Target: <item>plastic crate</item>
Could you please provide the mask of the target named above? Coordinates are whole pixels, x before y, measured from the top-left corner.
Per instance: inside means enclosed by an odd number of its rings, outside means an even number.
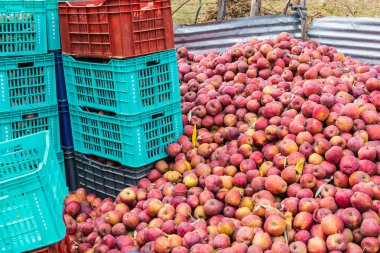
[[[65,236],[65,225],[62,218],[63,212],[63,202],[68,193],[61,170],[60,171],[55,151],[51,146],[48,132],[44,131],[36,134],[27,136],[9,141],[0,143],[0,252],[17,253],[36,249],[50,245],[59,241]]]
[[[59,121],[58,110],[57,105],[53,106],[14,112],[6,113],[0,113],[0,142],[9,140],[17,138],[46,130],[50,130],[50,140],[53,146],[57,151],[61,150],[60,139]]]
[[[56,84],[57,96],[58,100],[67,100],[67,96],[65,80],[63,67],[62,60],[62,55],[61,51],[56,51],[58,52],[54,52],[55,63],[56,79]]]
[[[56,93],[54,61],[54,54],[46,54],[44,55],[30,56],[10,58],[0,58],[0,91],[1,95],[0,104],[0,113],[5,112],[14,112],[22,110],[54,105],[57,103]]]
[[[153,169],[154,164],[150,164],[139,168],[133,168],[125,166],[119,167],[108,166],[96,161],[90,159],[85,155],[81,153],[75,152],[75,158],[79,187],[84,187],[89,192],[95,193],[99,197],[103,198],[107,197],[116,198],[119,192],[126,187],[136,185],[139,181],[141,179],[147,176],[149,172]]]
[[[129,58],[144,55],[175,48],[173,30],[173,25],[170,0],[91,0],[87,1],[59,2],[59,8],[60,28],[63,53],[78,56],[104,58]]]
[[[73,147],[72,131],[71,130],[70,116],[68,104],[67,100],[62,100],[58,102],[59,120],[60,122],[60,134],[61,146],[65,149],[69,149]]]
[[[65,169],[64,158],[64,154],[62,150],[61,150],[56,153],[58,162],[62,173],[63,177],[66,178]]]
[[[70,253],[72,252],[71,247],[71,243],[70,238],[68,233],[66,233],[66,236],[60,241],[47,247],[44,247],[36,250],[25,252],[23,253]]]
[[[70,105],[70,112],[73,134],[74,146],[75,150],[82,153],[95,155],[109,159],[131,167],[141,167],[167,156],[166,149],[169,144],[175,141],[182,133],[182,116],[179,102],[168,106],[153,110],[142,114],[130,115],[124,115],[118,114],[114,116],[103,115],[86,111],[79,107]]]
[[[76,168],[74,152],[75,151],[71,148],[72,149],[64,149],[64,159],[66,174],[66,181],[70,191],[73,191],[79,188],[78,183],[78,176]]]
[[[58,19],[58,5],[56,0],[40,0],[30,1],[26,0],[16,1],[5,0],[0,2],[0,57],[7,56],[20,56],[41,54],[45,54],[49,50],[56,50],[60,48],[59,22]]]
[[[129,114],[142,113],[162,106],[171,104],[180,100],[178,69],[176,54],[175,49],[154,54],[126,60],[112,60],[105,64],[99,63],[79,61],[68,55],[63,56],[67,92],[68,94],[69,103],[80,106],[86,106],[102,110],[118,113]]]

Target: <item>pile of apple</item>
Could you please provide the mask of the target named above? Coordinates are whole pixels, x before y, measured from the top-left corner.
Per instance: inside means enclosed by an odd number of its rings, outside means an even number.
[[[346,57],[331,47],[319,45],[314,41],[303,41],[291,38],[288,33],[281,33],[276,39],[259,41],[254,39],[247,43],[238,43],[222,54],[212,52],[196,55],[187,52],[185,48],[178,48],[178,59],[181,87],[184,132],[177,142],[170,144],[167,151],[172,161],[158,161],[153,171],[136,186],[124,189],[113,202],[109,197],[103,200],[80,189],[70,194],[65,202],[65,221],[74,244],[74,251],[81,253],[125,252],[136,250],[145,253],[212,253],[268,253],[379,252],[380,228],[380,66],[373,66]]]

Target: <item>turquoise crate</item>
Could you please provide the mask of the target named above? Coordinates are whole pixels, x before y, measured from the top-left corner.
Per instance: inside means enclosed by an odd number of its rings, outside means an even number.
[[[61,45],[60,28],[59,22],[58,5],[58,1],[54,0],[52,1],[46,1],[50,3],[48,4],[47,5],[47,24],[48,44],[48,51],[52,51],[59,50],[61,49]]]
[[[182,117],[180,103],[178,102],[168,106],[152,110],[143,114],[127,115],[118,114],[114,116],[110,116],[89,112],[77,106],[70,105],[70,115],[73,134],[74,146],[75,151],[87,154],[96,155],[108,159],[120,162],[123,165],[131,167],[140,167],[166,157],[167,156],[166,149],[169,144],[176,141],[178,137],[182,134]]]
[[[62,174],[64,178],[64,179],[66,183],[66,175],[65,171],[64,158],[64,154],[62,150],[61,150],[56,153],[57,158],[61,171]]]
[[[17,253],[37,249],[57,242],[64,238],[66,232],[65,225],[62,218],[63,212],[63,202],[68,193],[66,185],[57,160],[55,151],[51,146],[49,138],[49,133],[46,131],[1,143],[0,145],[0,252]]]
[[[51,0],[41,0],[27,1],[29,0],[13,1],[6,0],[0,2],[0,56],[21,56],[47,53],[48,50],[56,50],[60,48],[59,20],[58,19],[58,5],[57,1]]]
[[[121,60],[113,59],[106,63],[92,62],[88,62],[77,60],[71,56],[67,55],[63,55],[64,72],[69,103],[81,107],[91,107],[97,109],[120,114],[130,114],[143,113],[164,106],[169,105],[180,100],[178,69],[176,54],[176,50],[171,50],[125,60]]]
[[[35,133],[48,130],[50,131],[50,139],[55,150],[61,150],[60,139],[59,118],[58,113],[58,109],[57,105],[53,106],[28,110],[24,110],[16,112],[4,113],[0,113],[0,142],[18,138],[24,136]]]
[[[15,112],[21,110],[29,109],[47,106],[51,106],[57,104],[55,70],[54,54],[46,54],[44,55],[30,56],[10,58],[0,58],[0,91],[1,95],[0,104],[0,113],[5,112]]]

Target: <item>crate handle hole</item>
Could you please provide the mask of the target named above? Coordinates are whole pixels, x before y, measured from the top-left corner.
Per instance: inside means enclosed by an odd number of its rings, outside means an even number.
[[[18,68],[22,68],[33,67],[34,66],[34,62],[26,62],[24,63],[18,63]]]
[[[164,113],[157,113],[159,114],[152,115],[152,119],[160,118],[160,117],[164,116]]]
[[[158,60],[149,61],[147,62],[147,66],[152,66],[160,64],[160,59],[156,59]]]
[[[155,8],[155,4],[152,0],[152,2],[144,3],[140,3],[140,10],[144,11],[145,10],[150,10],[154,8]]]
[[[66,1],[66,4],[70,7],[99,7],[103,5],[105,1],[103,0],[99,0],[101,1],[91,1],[91,3],[85,2],[84,3],[78,2],[74,2]]]
[[[80,107],[82,110],[88,112],[97,114],[107,116],[115,117],[117,114],[113,112],[100,110],[89,107]]]
[[[30,119],[38,117],[38,113],[34,113],[36,114],[32,114],[24,115],[23,114],[22,119]]]
[[[112,60],[110,59],[95,58],[81,57],[71,57],[73,58],[77,61],[84,62],[96,63],[103,64],[107,64]]]

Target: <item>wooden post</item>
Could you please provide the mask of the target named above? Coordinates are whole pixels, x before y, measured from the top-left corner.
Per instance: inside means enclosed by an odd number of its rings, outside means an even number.
[[[226,11],[226,6],[227,0],[218,0],[218,7],[217,20],[219,21],[224,20]]]
[[[307,13],[305,10],[305,18],[303,19],[301,19],[301,28],[302,36],[302,40],[306,41],[308,39],[308,35],[307,20]],[[306,8],[307,6],[307,0],[300,0],[299,3],[300,1],[300,6]]]
[[[252,0],[251,5],[251,11],[250,15],[253,16],[259,16],[261,13],[261,0]]]

